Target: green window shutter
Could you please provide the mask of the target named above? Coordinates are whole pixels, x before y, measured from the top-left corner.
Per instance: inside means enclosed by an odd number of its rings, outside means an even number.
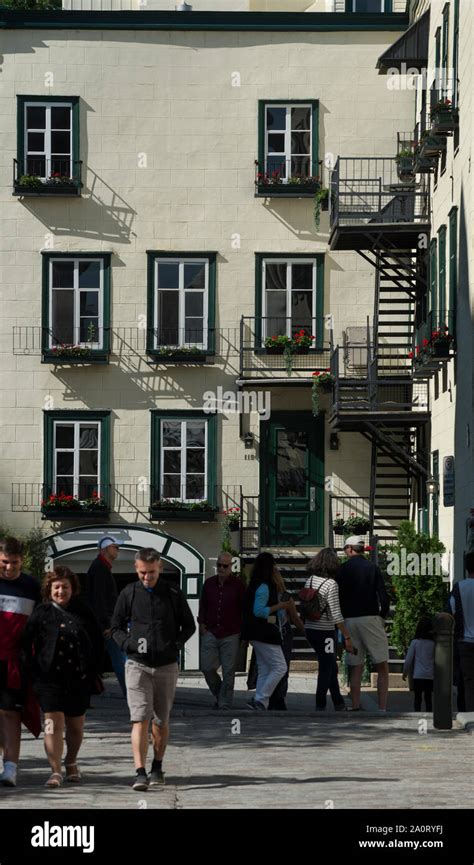
[[[457,206],[450,211],[449,218],[449,297],[448,320],[447,322],[450,333],[455,335],[456,323],[457,290],[457,253]]]
[[[54,421],[96,421],[100,423],[100,454],[99,479],[106,496],[110,501],[110,481],[111,445],[110,410],[91,411],[85,410],[56,410],[44,412],[44,439],[43,476],[46,496],[52,491],[54,470]]]
[[[446,4],[443,10],[442,40],[442,72],[444,85],[446,82],[446,77],[448,68],[449,46],[449,4]]]
[[[446,226],[441,226],[438,232],[438,296],[439,300],[438,303],[439,325],[443,325],[445,322],[446,306]]]
[[[437,302],[437,243],[436,239],[432,239],[430,246],[430,302],[431,324],[432,329],[436,328],[438,311]]]
[[[442,28],[438,27],[435,33],[435,64],[436,74],[438,77],[438,71],[441,65],[441,29]]]
[[[161,477],[160,473],[161,461],[161,421],[165,419],[182,421],[197,418],[206,420],[208,427],[207,476],[208,500],[211,505],[217,507],[217,490],[216,486],[217,474],[217,414],[208,414],[201,410],[186,410],[180,411],[153,409],[151,413],[151,451],[150,455],[151,471],[151,500],[160,498]]]
[[[432,529],[434,537],[439,537],[439,493],[432,496],[432,504],[433,508],[432,513]],[[439,451],[437,450],[432,452],[432,471],[433,477],[439,484]]]
[[[454,0],[453,17],[453,52],[452,57],[453,79],[453,88],[452,99],[453,107],[458,107],[458,75],[459,53],[459,0]]]

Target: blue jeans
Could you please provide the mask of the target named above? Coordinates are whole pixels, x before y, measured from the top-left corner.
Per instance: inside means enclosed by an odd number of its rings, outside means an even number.
[[[324,709],[326,706],[326,698],[327,692],[329,689],[334,706],[344,706],[344,700],[340,692],[337,675],[336,644],[336,630],[319,630],[306,628],[306,636],[308,641],[316,653],[318,661],[318,671],[316,695],[316,709]],[[326,641],[328,638],[332,639],[334,649],[331,653],[326,651],[327,645]]]
[[[109,656],[116,676],[121,688],[123,694],[126,698],[125,669],[126,656],[120,649],[114,639],[110,638],[105,638],[105,648]]]

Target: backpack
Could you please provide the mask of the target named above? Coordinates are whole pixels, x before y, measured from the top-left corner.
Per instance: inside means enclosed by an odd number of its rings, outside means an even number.
[[[302,588],[298,594],[299,602],[300,600],[299,612],[302,618],[311,621],[319,621],[325,611],[326,611],[328,604],[322,607],[320,595],[320,589],[329,578],[326,578],[321,584],[318,589],[310,588]]]

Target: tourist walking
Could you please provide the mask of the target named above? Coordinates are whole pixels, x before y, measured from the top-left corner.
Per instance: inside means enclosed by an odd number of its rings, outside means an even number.
[[[231,574],[232,560],[230,553],[222,551],[217,558],[217,575],[205,580],[200,599],[198,620],[201,637],[201,668],[209,688],[215,699],[214,708],[227,709],[232,706],[236,665],[240,646],[240,634],[242,623],[242,611],[245,586],[241,579]],[[222,678],[217,672],[222,669]]]
[[[291,601],[279,601],[275,575],[276,568],[273,556],[269,553],[265,552],[258,555],[254,564],[250,581],[244,599],[242,638],[250,641],[255,651],[258,669],[255,698],[251,699],[247,705],[254,710],[267,710],[270,697],[278,683],[287,673],[287,665],[282,648],[281,630],[277,618],[281,611],[289,612]]]
[[[464,689],[465,712],[474,712],[474,550],[465,554],[465,567],[468,574],[467,578],[456,582],[450,595],[449,602],[451,611],[455,619],[455,636]]]
[[[87,574],[86,591],[87,600],[102,628],[105,649],[109,657],[123,695],[126,696],[125,672],[125,663],[126,657],[111,637],[111,619],[114,611],[118,596],[117,586],[112,571],[113,564],[119,555],[120,547],[123,543],[112,536],[106,535],[101,538],[98,543],[99,553],[90,566]]]
[[[319,602],[319,611],[305,619],[305,636],[317,655],[318,669],[316,693],[316,711],[324,711],[326,707],[328,689],[336,711],[344,711],[346,707],[339,688],[337,660],[337,626],[343,634],[347,652],[352,652],[353,646],[340,609],[338,587],[336,579],[340,566],[338,557],[334,550],[325,547],[310,562],[308,568],[311,575],[305,583],[305,589],[317,593]]]
[[[362,674],[366,655],[368,652],[377,673],[377,689],[379,710],[385,713],[387,703],[389,646],[383,622],[389,611],[389,599],[380,569],[364,557],[364,539],[357,536],[350,536],[345,540],[344,551],[349,560],[342,564],[336,578],[338,584],[341,610],[353,644],[353,653],[347,655],[347,662],[350,669],[350,692],[352,703],[352,711],[360,711],[360,698]]]
[[[162,578],[162,562],[158,551],[152,548],[143,548],[135,554],[135,568],[139,580],[126,586],[119,595],[112,620],[112,634],[119,647],[127,656],[125,671],[128,703],[132,726],[132,749],[136,773],[132,786],[138,791],[166,783],[162,765],[169,736],[169,718],[173,703],[178,675],[178,655],[196,629],[194,618],[182,591]],[[154,755],[149,777],[146,771],[150,721],[151,725]]]
[[[44,745],[52,773],[44,786],[58,788],[63,784],[62,761],[65,734],[66,750],[65,760],[66,782],[80,783],[81,774],[77,764],[78,754],[83,740],[85,716],[101,668],[103,645],[101,629],[90,607],[79,599],[80,587],[78,578],[67,566],[57,566],[45,575],[42,587],[43,602],[36,607],[23,631],[22,646],[25,661],[33,679],[35,693],[44,715]]]

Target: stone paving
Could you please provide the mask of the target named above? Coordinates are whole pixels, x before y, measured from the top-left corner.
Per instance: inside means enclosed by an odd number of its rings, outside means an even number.
[[[431,717],[404,710],[378,716],[373,692],[363,694],[364,713],[314,712],[314,677],[295,674],[291,676],[288,713],[254,713],[245,708],[245,678],[238,677],[234,710],[223,712],[212,711],[212,699],[201,677],[181,678],[172,719],[172,737],[165,759],[167,787],[138,794],[129,787],[133,771],[129,739],[128,711],[115,680],[108,679],[106,694],[95,699],[86,721],[86,734],[79,761],[85,778],[80,786],[48,790],[43,785],[49,773],[41,742],[24,733],[19,786],[13,790],[0,788],[0,808],[156,808],[160,809],[225,808],[420,808],[458,808],[472,803],[473,736],[456,721],[452,731],[434,731]],[[391,695],[391,705],[411,704],[410,694]]]

